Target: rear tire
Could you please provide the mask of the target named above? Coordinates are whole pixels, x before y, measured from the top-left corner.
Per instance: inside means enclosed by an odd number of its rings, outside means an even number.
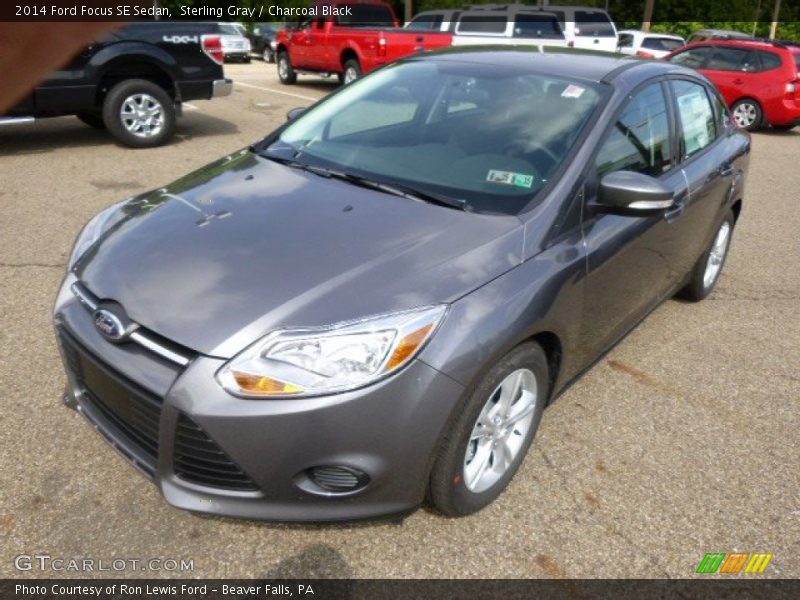
[[[343,85],[347,85],[361,78],[363,74],[359,61],[356,59],[348,59],[344,64],[344,71],[339,77],[340,81]]]
[[[734,228],[734,214],[730,210],[719,224],[709,247],[703,254],[691,272],[689,283],[677,295],[692,302],[698,302],[706,298],[713,291],[720,277],[729,250]]]
[[[278,75],[281,83],[288,85],[296,84],[297,76],[292,66],[289,54],[285,51],[281,51],[278,55],[277,63]]]
[[[748,131],[755,131],[762,127],[763,121],[763,111],[758,101],[748,98],[738,100],[732,107],[731,111],[734,123],[739,127]]]
[[[98,112],[84,112],[76,114],[77,118],[87,125],[93,128],[100,130],[105,130],[106,126],[103,120],[102,114]]]
[[[463,516],[479,511],[497,498],[510,483],[522,462],[536,433],[549,392],[548,364],[545,353],[537,343],[529,342],[515,348],[491,367],[469,397],[446,435],[431,472],[428,494],[428,501],[434,508],[448,516]]]
[[[123,145],[136,148],[145,148],[158,146],[166,142],[173,136],[176,125],[176,112],[173,100],[165,90],[153,82],[139,79],[131,79],[120,82],[109,91],[103,103],[103,121],[111,134]]]

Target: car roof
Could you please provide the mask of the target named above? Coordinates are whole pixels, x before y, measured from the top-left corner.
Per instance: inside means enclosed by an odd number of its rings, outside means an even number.
[[[645,60],[627,55],[609,53],[589,50],[549,47],[542,47],[542,51],[535,47],[481,46],[472,47],[452,47],[433,52],[411,55],[405,61],[427,60],[461,62],[487,66],[508,66],[539,73],[545,73],[572,79],[594,82],[610,82],[620,73],[635,69],[643,78],[670,72],[679,72],[697,76],[697,71],[662,61]]]
[[[737,47],[743,48],[769,50],[775,51],[800,49],[800,46],[795,46],[790,42],[785,43],[778,40],[772,41],[753,39],[714,39],[694,42],[686,46],[686,48],[693,48],[703,46]]]

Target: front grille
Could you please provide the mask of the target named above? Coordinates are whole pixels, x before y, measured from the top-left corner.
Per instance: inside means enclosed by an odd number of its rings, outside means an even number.
[[[180,479],[200,485],[239,491],[255,491],[259,488],[202,429],[185,415],[180,414],[176,428],[174,460],[174,472]]]
[[[60,334],[68,368],[73,372],[82,391],[82,402],[90,412],[89,417],[98,424],[107,436],[122,442],[134,452],[136,461],[152,478],[158,462],[158,448],[159,424],[162,405],[161,399],[128,380],[99,361],[86,350],[70,335],[62,330]]]

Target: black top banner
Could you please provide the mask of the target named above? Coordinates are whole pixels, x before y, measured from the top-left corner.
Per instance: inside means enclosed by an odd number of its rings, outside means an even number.
[[[130,21],[144,19],[193,19],[248,22],[262,22],[280,20],[270,15],[281,13],[275,8],[307,7],[313,4],[313,0],[55,0],[4,0],[0,5],[0,21],[23,22],[66,21]],[[559,0],[551,2],[540,0],[521,3],[535,6],[582,5],[606,10],[617,23],[648,21],[662,23],[678,22],[711,23],[768,23],[772,21],[791,23],[800,22],[800,2],[796,0],[654,0],[650,3],[645,0]],[[405,15],[405,1],[411,2],[412,15],[423,11],[448,8],[460,9],[470,5],[504,3],[457,0],[389,0],[398,15]],[[333,4],[347,4],[349,0],[329,1]]]

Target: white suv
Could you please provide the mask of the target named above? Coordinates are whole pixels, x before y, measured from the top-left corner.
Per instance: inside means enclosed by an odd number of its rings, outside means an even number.
[[[527,5],[512,4],[508,5],[483,5],[471,7],[460,14],[454,30],[453,46],[476,45],[529,45],[567,47],[567,42],[557,17],[554,13],[542,11]]]

